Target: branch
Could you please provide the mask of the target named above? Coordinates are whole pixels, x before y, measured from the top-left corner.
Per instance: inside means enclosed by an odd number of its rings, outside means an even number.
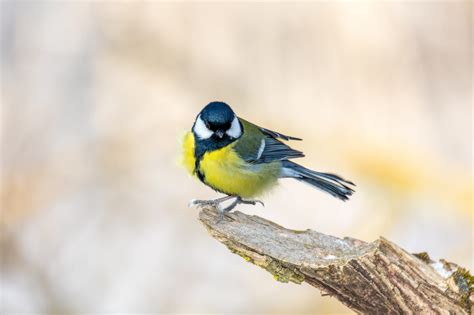
[[[426,253],[414,255],[410,254],[395,244],[381,237],[372,243],[368,243],[348,237],[342,239],[310,230],[302,231],[290,230],[257,216],[250,216],[237,211],[227,215],[221,222],[217,223],[217,210],[213,208],[205,208],[199,213],[199,218],[214,238],[228,247],[230,251],[273,274],[275,279],[282,282],[307,283],[321,290],[323,294],[333,296],[357,313],[410,313],[471,314],[473,301],[471,294],[474,282],[472,278],[466,270],[443,260],[435,264]]]

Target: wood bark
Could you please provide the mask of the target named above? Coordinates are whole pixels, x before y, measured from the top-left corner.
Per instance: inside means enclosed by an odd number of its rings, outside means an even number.
[[[250,216],[237,211],[229,214],[221,222],[217,223],[217,210],[209,206],[201,210],[199,218],[214,238],[228,247],[230,251],[241,256],[247,261],[261,267],[271,273],[277,281],[301,284],[305,282],[317,288],[325,295],[333,296],[357,313],[392,314],[410,313],[437,314],[470,314],[472,302],[471,292],[472,288],[472,279],[466,270],[443,260],[437,263],[431,261],[427,254],[415,255],[409,253],[398,246],[382,237],[373,242],[369,243],[348,237],[342,239],[310,230],[302,231],[290,230],[257,216]]]

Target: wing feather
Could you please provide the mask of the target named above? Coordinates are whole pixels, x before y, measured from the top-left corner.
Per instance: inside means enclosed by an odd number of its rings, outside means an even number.
[[[295,158],[304,157],[304,155],[301,151],[295,150],[275,138],[267,136],[264,140],[265,146],[258,159],[252,163],[268,163],[277,160],[285,160]]]
[[[279,140],[302,140],[298,138],[289,136],[260,127],[249,122],[244,119],[239,118],[243,125],[244,133],[234,148],[236,151],[246,162],[254,164],[269,163],[273,161],[284,160],[295,158],[303,157],[304,155],[301,151],[295,150]]]
[[[289,136],[273,131],[265,128],[259,127],[262,132],[267,135],[273,138],[278,139],[282,139],[287,141],[292,140],[296,140],[301,141],[302,139],[300,138]]]

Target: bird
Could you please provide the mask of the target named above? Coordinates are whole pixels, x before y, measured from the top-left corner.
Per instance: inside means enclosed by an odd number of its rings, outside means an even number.
[[[293,149],[284,142],[291,141],[301,141],[302,139],[282,134],[256,125],[236,115],[232,109],[226,102],[214,101],[206,105],[198,114],[190,131],[186,132],[182,144],[182,162],[189,173],[214,190],[225,195],[221,198],[210,200],[192,200],[189,206],[215,206],[219,211],[218,223],[239,204],[264,205],[262,201],[253,198],[261,196],[275,186],[279,179],[291,178],[310,185],[345,202],[355,192],[353,188],[354,183],[335,174],[319,172],[307,168],[292,161],[305,156],[301,151]],[[227,201],[234,199],[226,208],[221,205]]]

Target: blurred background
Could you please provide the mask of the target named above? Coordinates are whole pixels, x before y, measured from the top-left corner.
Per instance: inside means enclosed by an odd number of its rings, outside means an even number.
[[[382,235],[412,252],[428,251],[433,258],[444,258],[473,269],[472,210],[472,1],[339,2],[287,3],[254,2],[206,3],[45,1],[1,2],[1,79],[2,83],[1,142],[1,313],[76,313],[137,312],[222,314],[227,313],[347,314],[352,312],[332,298],[322,296],[310,286],[278,283],[265,271],[246,263],[210,237],[197,219],[198,210],[186,208],[190,198],[214,198],[219,195],[192,178],[179,165],[180,139],[202,107],[214,99],[228,102],[239,115],[268,128],[305,139],[291,144],[308,155],[300,163],[317,170],[337,173],[357,183],[357,192],[347,204],[289,179],[264,198],[266,208],[240,206],[238,210],[259,215],[292,229],[313,229],[339,237],[350,236],[371,242]]]

